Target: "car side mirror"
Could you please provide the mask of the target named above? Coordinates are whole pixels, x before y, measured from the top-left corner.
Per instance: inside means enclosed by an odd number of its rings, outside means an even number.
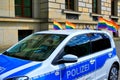
[[[18,77],[15,77],[7,79],[4,80],[28,80],[30,79],[26,76],[22,76]]]
[[[78,58],[77,56],[70,54],[66,54],[68,55],[63,56],[62,60],[66,62],[77,62]]]
[[[78,58],[77,56],[70,54],[66,54],[68,55],[65,55],[61,58],[63,59],[58,60],[58,63],[68,63],[77,62]]]

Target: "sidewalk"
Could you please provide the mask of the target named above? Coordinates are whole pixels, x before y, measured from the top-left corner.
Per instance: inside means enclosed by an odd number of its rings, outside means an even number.
[[[112,38],[116,41],[118,41],[119,40],[120,42],[120,37],[116,37],[118,38]]]

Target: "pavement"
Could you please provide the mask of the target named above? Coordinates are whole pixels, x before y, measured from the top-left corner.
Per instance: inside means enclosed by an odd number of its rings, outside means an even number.
[[[117,54],[120,60],[120,38],[117,39],[113,39],[115,40],[115,44],[117,49]],[[120,80],[120,69],[119,72],[119,79],[117,80]]]
[[[120,60],[120,40],[115,40],[115,44],[117,49],[117,54]]]

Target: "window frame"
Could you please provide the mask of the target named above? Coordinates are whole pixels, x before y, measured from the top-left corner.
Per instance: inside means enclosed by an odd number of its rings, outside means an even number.
[[[75,11],[75,1],[73,0],[65,0],[65,9],[68,10]],[[73,5],[73,6],[70,5],[74,4]],[[71,2],[72,1],[74,2]]]
[[[90,45],[89,46],[90,46],[90,49],[89,49],[89,54],[78,57],[79,59],[83,57],[86,57],[86,56],[92,55],[98,52],[103,51],[107,49],[104,49],[96,52],[92,52],[92,43],[91,43],[90,37],[88,35],[90,34],[100,34],[102,36],[102,35],[106,35],[108,38],[110,43],[110,48],[106,48],[109,49],[112,48],[111,40],[110,37],[106,34],[105,33],[85,33],[85,34],[78,34],[78,35],[73,36],[64,46],[58,54],[54,59],[52,62],[53,65],[56,65],[59,64],[57,61],[59,61],[65,55],[66,55],[66,54],[64,50],[65,49],[65,47],[67,45],[67,43],[69,43],[71,39],[73,39],[74,37],[76,37],[76,36],[80,36],[80,35],[87,35],[87,38],[88,38],[89,42]],[[74,55],[74,54],[73,54]],[[77,55],[76,55],[77,56]],[[60,64],[61,64],[61,63]]]
[[[89,40],[89,43],[91,46],[90,41],[90,40],[86,33],[84,34],[79,34],[72,37],[70,39],[64,46],[55,58],[53,59],[52,64],[55,65],[62,64],[57,62],[61,59],[62,59],[63,56],[67,54],[65,52],[64,49],[68,42],[69,44],[70,40],[77,36],[84,35],[86,35]],[[89,54],[82,56],[78,57],[79,59],[83,57],[89,56],[91,53],[91,47],[90,50]],[[74,55],[74,54],[73,53],[73,55]]]
[[[74,38],[77,37],[84,35],[85,35],[87,36],[85,38],[89,40],[87,43],[89,44],[89,48],[91,45],[90,40],[88,36],[87,35],[88,34],[79,34],[75,36],[70,39],[65,45],[62,53],[64,53],[64,55],[66,55],[64,50],[66,45]],[[79,58],[90,55],[91,53],[91,49],[90,47],[89,49],[89,53],[83,54],[85,55],[78,56],[78,58]],[[85,44],[84,42],[82,45]],[[74,55],[75,55],[75,54],[71,53]],[[70,54],[69,52],[68,54]],[[77,56],[78,55],[76,55],[76,56]]]
[[[92,13],[99,14],[101,14],[101,0],[92,0]]]
[[[118,3],[117,5],[118,1],[119,0],[111,0],[111,16],[118,16]]]
[[[32,0],[29,0],[30,1],[30,6],[26,6],[24,5],[24,0],[21,0],[21,3],[20,4],[17,4],[15,3],[15,17],[25,17],[25,18],[32,18]],[[30,13],[29,13],[30,15],[28,15],[27,16],[25,15],[25,11],[24,10],[25,8],[28,8],[30,10]],[[18,11],[16,10],[17,7],[20,7],[21,8],[21,14],[16,14],[16,11]],[[15,1],[15,2],[17,2]]]

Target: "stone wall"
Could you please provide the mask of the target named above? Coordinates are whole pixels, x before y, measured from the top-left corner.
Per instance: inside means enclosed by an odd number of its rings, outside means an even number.
[[[15,16],[14,7],[14,0],[0,0],[0,16],[5,17],[14,17]]]
[[[48,10],[49,14],[48,12],[48,17],[54,19],[65,19],[65,14],[62,14],[62,10],[65,9],[65,0],[49,0],[48,5],[49,9]]]
[[[92,0],[75,0],[75,11],[67,11],[65,8],[65,0],[32,0],[32,18],[16,18],[15,15],[15,0],[0,0],[0,38],[0,48],[3,47],[10,46],[18,42],[18,30],[33,30],[33,32],[44,30],[49,30],[53,29],[53,21],[54,19],[61,23],[64,28],[65,28],[65,21],[67,20],[77,25],[76,29],[85,29],[87,25],[91,29],[96,29],[96,24],[97,26],[98,21],[94,21],[93,19],[92,12]],[[109,17],[111,14],[111,0],[100,0],[103,1],[99,4],[101,4],[101,12],[100,16],[102,16],[107,19],[109,20],[111,18]],[[66,19],[66,13],[78,14],[78,20]],[[119,0],[118,5],[118,23],[120,26],[120,17],[119,19],[120,13],[120,0]],[[120,29],[119,31],[119,37],[120,35]],[[112,35],[111,31],[110,34]],[[66,11],[68,12],[65,12]]]
[[[0,48],[6,48],[18,42],[18,30],[33,30],[33,32],[41,31],[40,30],[40,26],[39,25],[41,24],[37,23],[39,24],[35,23],[31,23],[27,22],[29,23],[25,22],[26,23],[22,22],[24,23],[14,22],[0,22]]]
[[[40,0],[40,5],[39,3],[40,7],[40,8],[35,9],[38,10],[40,11],[39,15],[41,19],[47,19],[48,17],[48,0]]]

